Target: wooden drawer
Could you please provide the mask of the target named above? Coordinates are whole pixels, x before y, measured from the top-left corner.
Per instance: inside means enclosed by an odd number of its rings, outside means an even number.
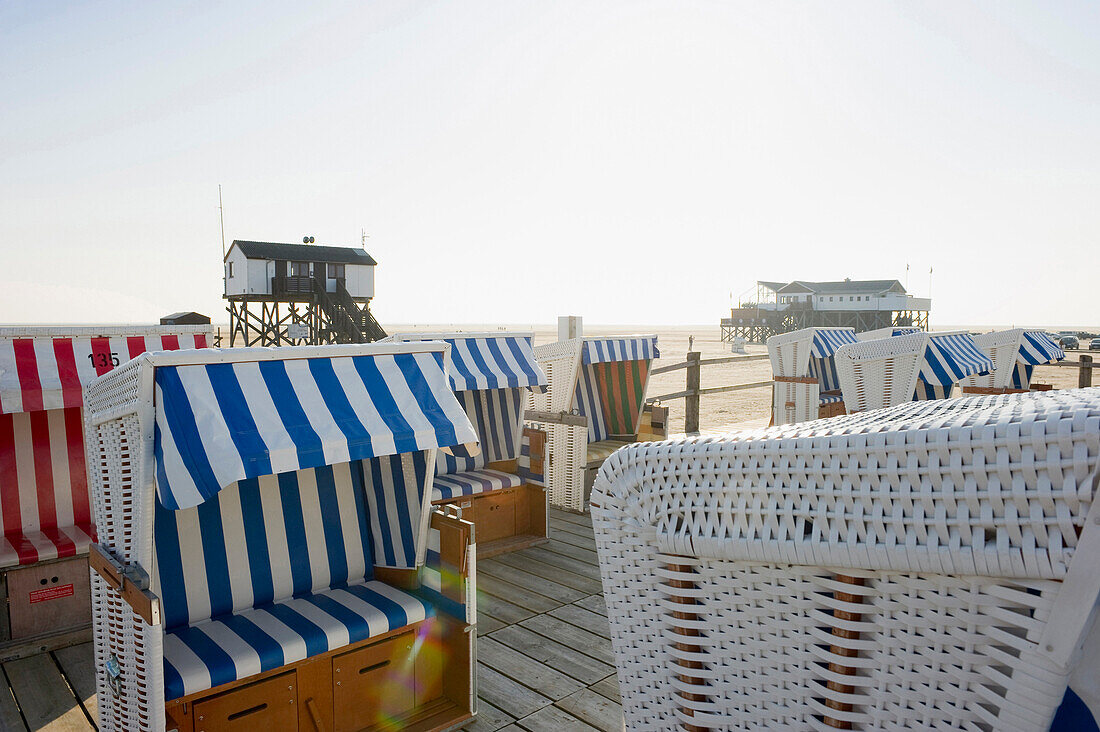
[[[63,632],[90,623],[90,582],[87,556],[75,557],[7,570],[6,577],[9,602],[10,631],[12,639],[26,638],[49,632]]]
[[[193,713],[195,732],[247,731],[262,730],[269,732],[298,729],[298,688],[295,671],[290,672],[243,686],[207,699],[195,702]]]
[[[508,490],[475,496],[474,501],[475,540],[479,543],[486,543],[500,538],[515,536],[516,514],[516,490]]]
[[[334,657],[332,661],[334,728],[338,732],[345,730],[361,730],[399,716],[411,710],[416,702],[414,695],[414,633],[410,631],[386,640]]]

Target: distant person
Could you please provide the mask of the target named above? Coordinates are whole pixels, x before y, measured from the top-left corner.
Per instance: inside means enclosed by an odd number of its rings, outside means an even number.
[[[689,335],[688,343],[689,347],[688,349],[690,353],[693,349],[694,337],[693,335]]]

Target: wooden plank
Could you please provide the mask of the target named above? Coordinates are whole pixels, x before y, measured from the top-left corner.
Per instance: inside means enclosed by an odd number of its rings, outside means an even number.
[[[553,510],[552,516],[559,519],[585,527],[590,531],[592,526],[591,514],[579,514],[557,510]]]
[[[474,722],[468,724],[463,728],[471,732],[492,732],[510,724],[514,721],[513,717],[499,709],[485,700],[479,699],[477,707],[477,716]]]
[[[551,700],[513,680],[482,663],[478,663],[477,668],[479,697],[483,698],[491,704],[518,719],[526,716],[551,703]]]
[[[479,572],[477,579],[477,586],[479,594],[479,601],[484,594],[488,594],[503,598],[512,603],[528,609],[535,613],[545,612],[559,606],[561,602],[507,581]]]
[[[536,613],[492,594],[479,593],[477,603],[479,615],[483,612],[508,624],[515,623],[530,617]]]
[[[586,684],[592,684],[615,672],[613,666],[590,657],[572,648],[524,627],[512,625],[495,632],[491,637],[509,647],[522,653]]]
[[[617,675],[613,674],[600,681],[589,686],[589,688],[614,702],[622,704]]]
[[[562,541],[555,536],[546,544],[541,547],[548,551],[550,551],[598,566],[598,553],[594,550],[582,547]]]
[[[517,556],[532,558],[544,563],[564,569],[581,576],[600,581],[601,577],[599,567],[584,561],[567,557],[540,547],[533,547],[517,554]]]
[[[573,604],[607,617],[607,611],[606,600],[602,594],[595,594],[574,602]]]
[[[67,685],[52,657],[48,653],[7,662],[4,667],[13,691],[30,729],[54,732],[74,732],[94,729]]]
[[[589,725],[555,706],[548,706],[520,720],[515,724],[531,732],[594,732],[595,728]]]
[[[591,725],[606,732],[621,732],[624,728],[624,723],[622,709],[620,705],[593,691],[586,688],[579,691],[568,697],[557,702],[557,706],[567,711]]]
[[[572,604],[559,607],[548,614],[594,633],[610,639],[610,630],[608,617],[590,611],[576,605]]]
[[[493,561],[516,568],[530,574],[582,592],[586,595],[602,592],[602,582],[598,579],[582,576],[570,571],[539,561],[527,556],[508,555],[497,557]],[[570,602],[581,598],[575,597]]]
[[[563,526],[564,522],[554,519],[550,519],[549,524],[552,530],[551,533],[552,540],[558,541],[595,551],[596,547],[595,540],[591,533],[586,535],[573,532]],[[569,524],[574,529],[579,528]]]
[[[94,649],[92,642],[61,649],[54,652],[54,656],[69,684],[92,720],[97,720],[97,706]]]
[[[570,588],[531,574],[523,569],[500,563],[501,557],[493,560],[478,563],[478,579],[479,585],[483,575],[489,575],[515,584],[563,603],[569,603],[593,593]]]
[[[507,624],[489,615],[481,613],[479,609],[477,620],[477,635],[480,636],[486,635],[507,626]]]
[[[582,683],[539,662],[489,637],[478,640],[478,661],[515,680],[549,698],[555,700],[563,698],[582,688]]]
[[[546,615],[537,615],[520,623],[521,626],[568,646],[582,653],[612,666],[615,662],[610,640],[604,637],[589,632],[557,618]]]
[[[556,529],[560,532],[567,532],[574,535],[589,539],[594,543],[595,542],[593,529],[588,527],[582,526],[555,516],[549,519],[550,526]]]
[[[8,681],[7,677],[2,668],[0,668],[0,730],[22,730],[26,729]]]

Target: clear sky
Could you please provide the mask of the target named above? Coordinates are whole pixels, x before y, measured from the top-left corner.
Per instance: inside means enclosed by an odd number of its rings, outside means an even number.
[[[588,323],[711,323],[757,279],[906,278],[914,295],[933,294],[933,323],[1044,325],[1099,324],[1100,5],[1090,2],[838,2],[630,1],[105,3],[17,2],[0,3],[0,322],[147,321],[176,310],[200,310],[224,321],[216,185],[224,184],[226,238],[354,244],[365,227],[368,251],[379,261],[374,311],[382,322],[551,322],[558,314],[583,314]]]

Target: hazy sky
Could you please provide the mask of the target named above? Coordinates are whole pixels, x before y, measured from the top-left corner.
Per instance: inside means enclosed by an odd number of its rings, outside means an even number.
[[[374,310],[382,322],[548,322],[561,313],[583,314],[589,323],[711,323],[757,279],[900,278],[910,263],[910,291],[926,296],[933,265],[933,324],[1099,324],[1100,5],[1089,2],[617,2],[430,2],[0,3],[0,322],[147,321],[174,310],[200,310],[224,321],[216,185],[224,187],[226,238],[356,244],[365,226],[368,250],[379,262]]]

